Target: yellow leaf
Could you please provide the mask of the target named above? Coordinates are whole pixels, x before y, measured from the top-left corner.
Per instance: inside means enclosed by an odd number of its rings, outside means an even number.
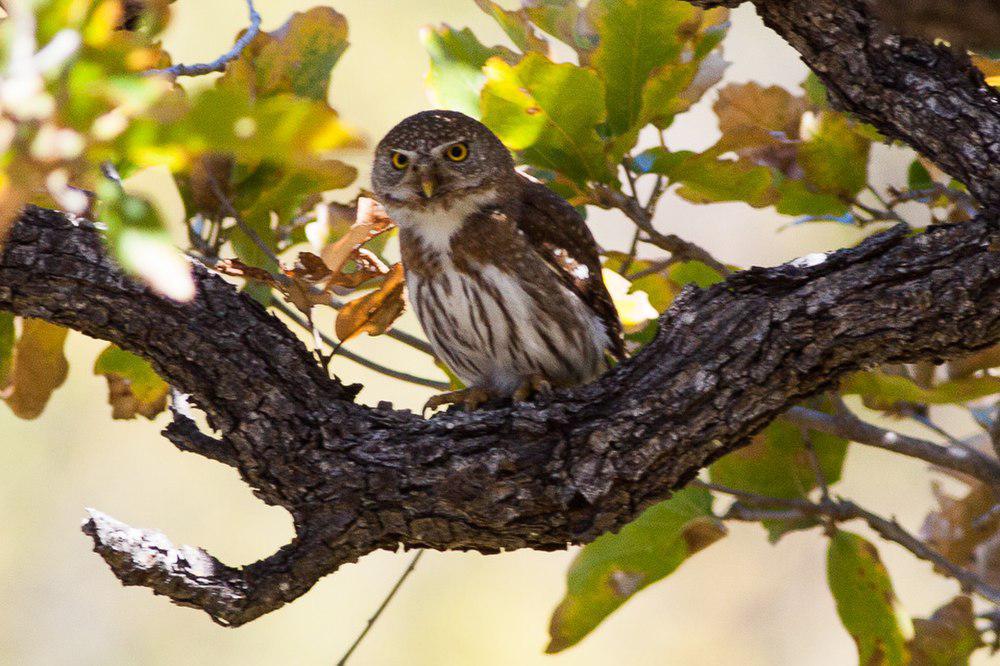
[[[15,349],[9,384],[3,392],[3,397],[14,414],[23,419],[33,419],[41,415],[53,391],[65,381],[68,371],[68,364],[62,349],[69,330],[38,319],[25,319]]]
[[[659,313],[650,302],[649,296],[646,292],[639,290],[631,291],[632,285],[626,278],[605,267],[602,271],[602,276],[622,323],[625,333],[632,333],[641,331],[649,321],[658,317]]]

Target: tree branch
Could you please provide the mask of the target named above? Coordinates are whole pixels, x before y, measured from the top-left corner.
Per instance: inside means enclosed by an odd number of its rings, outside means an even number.
[[[253,0],[246,0],[250,23],[248,28],[240,36],[229,51],[210,62],[191,65],[179,64],[166,68],[149,70],[148,74],[157,75],[165,75],[174,77],[183,76],[197,76],[215,72],[224,72],[228,63],[239,57],[246,47],[259,33],[261,22],[261,17],[256,10],[253,4]]]
[[[973,572],[956,565],[906,530],[895,520],[882,517],[846,499],[838,498],[816,503],[803,499],[789,499],[766,496],[742,491],[717,484],[697,480],[693,483],[713,491],[735,496],[753,507],[771,507],[762,511],[738,502],[731,507],[722,519],[756,522],[763,519],[786,519],[807,516],[832,519],[835,523],[861,519],[884,539],[898,544],[920,559],[931,563],[947,575],[960,583],[963,591],[976,593],[995,604],[1000,604],[1000,590],[989,583]]]
[[[865,422],[849,412],[831,414],[797,406],[790,409],[785,415],[788,420],[798,425],[928,462],[941,467],[954,470],[992,485],[1000,485],[1000,462],[973,449],[963,448],[952,445],[942,445],[881,428]]]
[[[777,415],[810,394],[829,388],[843,373],[874,363],[937,359],[1000,342],[1000,270],[995,219],[938,227],[912,238],[902,226],[832,255],[819,265],[750,269],[706,290],[686,290],[662,320],[659,335],[645,349],[595,383],[557,394],[551,401],[469,413],[447,413],[428,420],[383,405],[374,410],[351,403],[357,389],[328,378],[304,346],[281,322],[199,265],[193,268],[199,296],[187,305],[163,299],[128,277],[106,257],[99,234],[85,221],[74,223],[58,213],[32,208],[15,224],[0,261],[0,308],[70,326],[144,356],[171,385],[189,394],[232,450],[226,456],[263,501],[285,507],[293,516],[298,540],[272,559],[240,569],[218,565],[208,584],[183,572],[133,566],[100,530],[91,530],[97,547],[124,581],[146,585],[181,603],[198,606],[222,623],[241,624],[294,598],[324,574],[375,549],[404,546],[491,551],[517,548],[560,549],[617,528],[694,476],[703,465],[740,446]],[[289,556],[301,563],[286,571]]]

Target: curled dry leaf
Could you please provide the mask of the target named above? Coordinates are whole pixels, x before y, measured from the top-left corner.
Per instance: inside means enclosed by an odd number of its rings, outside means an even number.
[[[976,628],[972,600],[967,596],[959,596],[935,611],[930,618],[914,618],[913,623],[914,634],[909,643],[912,666],[935,666],[967,664],[972,653],[983,645],[980,632]]]
[[[308,314],[314,305],[330,304],[332,290],[337,287],[355,289],[371,280],[384,277],[389,283],[392,270],[372,252],[360,246],[394,227],[384,210],[374,200],[362,197],[358,199],[355,221],[343,236],[323,249],[320,256],[309,252],[301,252],[292,266],[281,266],[281,274],[273,274],[263,269],[247,265],[236,259],[222,260],[215,266],[218,272],[259,282],[277,289],[302,312]],[[364,298],[372,298],[384,290],[385,286]],[[344,269],[353,263],[353,270],[347,273]],[[391,324],[391,318],[385,325]]]
[[[356,221],[341,238],[323,248],[321,256],[329,270],[335,273],[341,272],[343,267],[363,244],[392,228],[394,224],[380,205],[370,198],[360,197],[357,203]]]
[[[348,303],[339,312],[336,323],[336,335],[343,342],[363,332],[373,335],[378,335],[387,331],[402,312],[404,307],[403,296],[403,268],[401,263],[397,263],[391,269],[383,282],[378,289]]]

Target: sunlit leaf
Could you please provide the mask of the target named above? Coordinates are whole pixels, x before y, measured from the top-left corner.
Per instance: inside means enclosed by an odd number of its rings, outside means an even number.
[[[426,81],[430,95],[436,107],[458,110],[474,118],[480,118],[480,93],[486,78],[482,70],[489,58],[496,56],[504,57],[506,51],[499,47],[485,47],[467,27],[459,31],[444,25],[439,27],[425,27],[420,34],[421,40],[430,57],[431,62]]]
[[[169,387],[157,374],[146,360],[110,344],[96,359],[94,367],[94,375],[104,375],[108,383],[109,395],[113,419],[133,419],[139,414],[150,420],[165,409]]]
[[[577,555],[568,573],[566,595],[554,612],[550,624],[551,639],[546,652],[557,652],[577,643],[610,614],[641,589],[671,574],[690,556],[726,535],[726,529],[712,514],[712,495],[702,488],[685,488],[677,492],[668,500],[652,506],[616,534],[605,534],[583,548]]]
[[[827,557],[827,579],[842,623],[855,641],[859,654],[858,664],[870,665],[901,666],[908,662],[908,653],[902,628],[908,620],[898,607],[891,581],[875,547],[865,539],[853,533],[838,530],[830,539]]]
[[[975,617],[971,599],[966,596],[959,596],[935,611],[930,618],[913,618],[914,635],[908,644],[911,655],[910,666],[958,666],[967,665],[973,652],[984,645],[980,633],[975,624]]]
[[[17,417],[24,419],[34,419],[41,415],[53,392],[65,381],[68,371],[68,364],[63,349],[68,329],[37,319],[23,319],[21,331],[14,348],[12,363],[7,385],[0,394]]]
[[[676,60],[681,53],[682,44],[677,33],[682,24],[693,19],[698,10],[687,3],[676,0],[596,0],[587,8],[599,38],[599,44],[592,54],[591,63],[605,83],[608,127],[612,134],[622,134],[632,127],[638,119],[642,105],[643,90],[651,73],[656,69]]]
[[[264,97],[282,93],[291,93],[299,97],[322,101],[326,99],[331,71],[348,46],[348,31],[346,19],[330,7],[320,6],[301,12],[294,13],[283,26],[272,32],[260,32],[235,61],[229,63],[218,85],[247,92],[254,97]]]
[[[514,67],[498,58],[491,58],[486,65],[487,80],[482,93],[483,122],[499,136],[509,148],[518,152],[523,160],[530,164],[559,172],[577,182],[589,180],[608,181],[613,177],[604,161],[603,146],[595,128],[605,119],[603,84],[592,71],[568,63],[556,64],[539,54],[531,53]]]
[[[525,52],[534,51],[548,55],[549,49],[547,41],[537,33],[528,15],[524,9],[518,10],[505,10],[497,3],[490,0],[475,0],[477,5],[495,20],[519,50]]]

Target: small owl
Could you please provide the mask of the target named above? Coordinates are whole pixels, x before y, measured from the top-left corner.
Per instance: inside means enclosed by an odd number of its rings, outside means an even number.
[[[448,111],[427,111],[408,117],[392,129],[377,146],[372,175],[374,194],[397,224],[409,298],[436,353],[469,388],[436,396],[427,403],[429,408],[460,402],[469,410],[492,398],[524,399],[536,392],[587,382],[607,369],[610,356],[620,360],[624,354],[621,324],[602,279],[598,251],[593,236],[576,210],[552,191],[516,172],[510,153],[487,127],[462,113]]]

